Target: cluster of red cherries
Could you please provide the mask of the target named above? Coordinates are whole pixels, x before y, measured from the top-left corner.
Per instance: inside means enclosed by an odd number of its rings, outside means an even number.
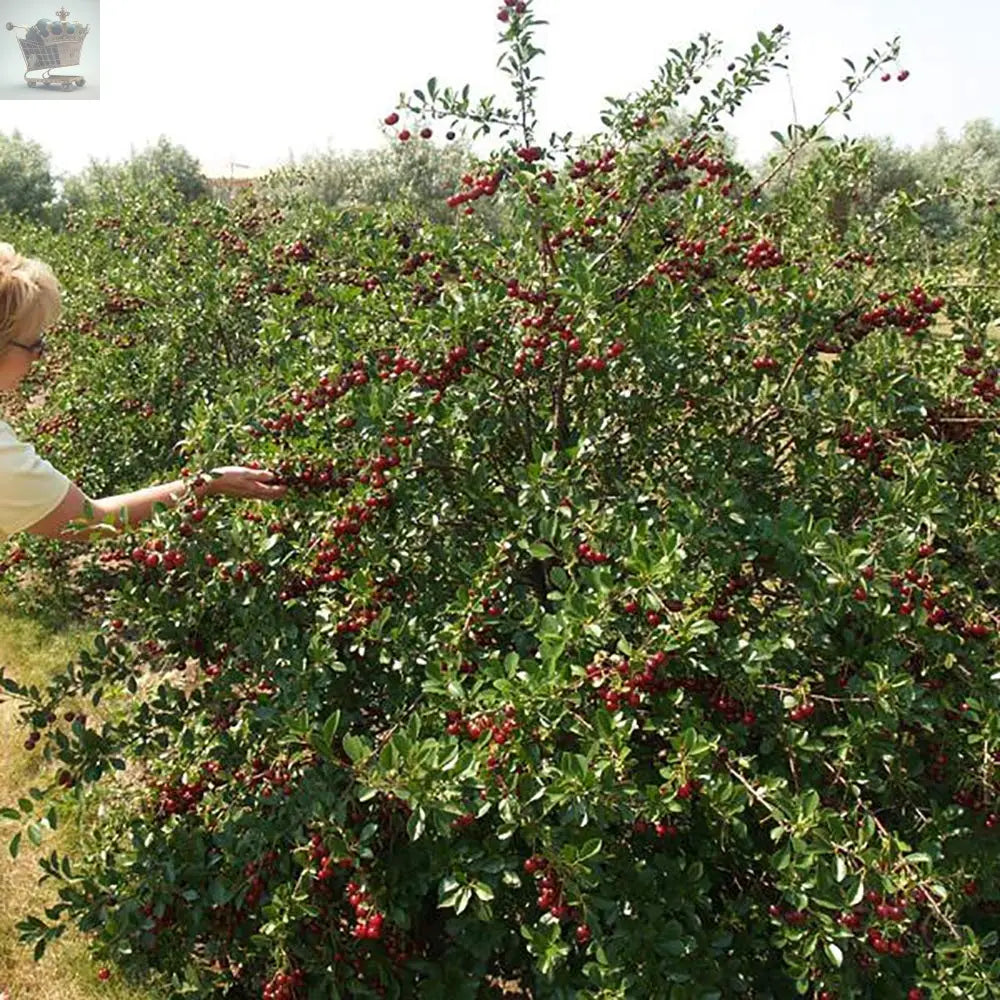
[[[523,14],[526,10],[526,3],[522,0],[504,0],[504,6],[500,8],[497,14],[497,20],[507,24],[510,19],[512,10],[516,14]]]
[[[305,981],[304,972],[300,969],[296,968],[289,971],[278,971],[273,976],[264,986],[261,1000],[294,1000],[296,990],[304,985]]]

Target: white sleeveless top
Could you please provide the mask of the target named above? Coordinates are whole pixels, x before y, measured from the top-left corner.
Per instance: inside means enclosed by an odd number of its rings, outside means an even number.
[[[30,527],[52,512],[64,499],[71,485],[71,480],[38,455],[32,445],[19,441],[10,425],[0,419],[0,539]]]

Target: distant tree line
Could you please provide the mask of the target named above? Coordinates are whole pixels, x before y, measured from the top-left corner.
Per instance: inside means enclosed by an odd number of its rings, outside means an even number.
[[[939,130],[935,140],[915,150],[899,148],[887,137],[814,143],[790,159],[781,147],[748,169],[757,180],[771,176],[767,197],[776,197],[800,185],[808,186],[819,172],[817,159],[833,156],[843,160],[841,188],[812,193],[823,199],[831,225],[845,227],[854,213],[876,211],[885,199],[905,193],[924,216],[930,236],[947,241],[960,233],[981,200],[1000,192],[1000,127],[986,118],[967,122],[956,139]],[[298,164],[288,163],[252,181],[253,196],[262,204],[292,211],[318,202],[348,210],[391,202],[412,211],[415,217],[443,223],[455,216],[444,200],[459,188],[474,159],[469,147],[460,141],[441,146],[424,141],[412,141],[377,150],[315,153]],[[228,200],[234,192],[206,177],[196,156],[165,137],[118,163],[93,159],[80,173],[53,176],[48,153],[37,143],[15,132],[0,135],[0,211],[60,228],[73,210],[84,208],[111,210],[144,190],[168,187],[187,202],[205,198]],[[476,207],[489,225],[502,225],[501,208],[492,204]],[[673,119],[661,129],[666,140],[681,126]],[[732,151],[732,138],[721,136],[725,149]]]
[[[916,150],[898,148],[889,138],[866,137],[842,142],[827,141],[811,145],[776,172],[771,185],[772,197],[778,197],[799,185],[823,202],[829,219],[836,229],[845,229],[854,215],[874,213],[890,199],[905,195],[923,219],[928,235],[943,242],[957,237],[986,202],[1000,198],[1000,127],[986,118],[967,121],[957,138],[952,139],[940,128],[934,140]],[[819,159],[837,157],[844,168],[836,173],[842,182],[836,190],[814,188],[814,183],[821,174]],[[779,147],[754,169],[758,178],[769,176],[786,156]]]

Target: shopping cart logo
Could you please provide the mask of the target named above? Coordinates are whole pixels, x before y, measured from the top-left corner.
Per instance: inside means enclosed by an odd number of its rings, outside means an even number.
[[[8,31],[19,28],[25,32],[25,36],[17,38],[26,66],[24,77],[28,87],[36,87],[40,82],[44,87],[60,86],[65,90],[85,85],[85,77],[74,74],[52,74],[52,69],[79,65],[83,43],[91,26],[68,20],[69,12],[63,7],[56,12],[58,22],[43,17],[30,27],[5,23]],[[41,70],[41,76],[32,78],[29,74]]]

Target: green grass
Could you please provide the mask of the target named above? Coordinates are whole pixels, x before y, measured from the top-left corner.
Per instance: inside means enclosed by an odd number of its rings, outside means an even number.
[[[27,912],[39,913],[55,899],[53,887],[38,884],[37,855],[42,851],[73,849],[77,834],[73,822],[46,836],[38,850],[25,841],[15,861],[6,848],[16,826],[0,820],[0,996],[5,988],[13,1000],[157,1000],[163,995],[124,983],[114,969],[108,982],[97,980],[98,965],[90,961],[84,936],[72,931],[53,944],[40,962],[35,962],[31,949],[19,942],[15,925]],[[41,684],[65,666],[94,636],[93,626],[62,620],[61,625],[44,625],[33,616],[17,609],[9,598],[0,598],[0,664],[21,683]],[[17,724],[17,706],[9,701],[0,702],[0,805],[13,804],[29,786],[48,783],[47,766],[37,751],[31,754],[22,747],[26,734]]]

